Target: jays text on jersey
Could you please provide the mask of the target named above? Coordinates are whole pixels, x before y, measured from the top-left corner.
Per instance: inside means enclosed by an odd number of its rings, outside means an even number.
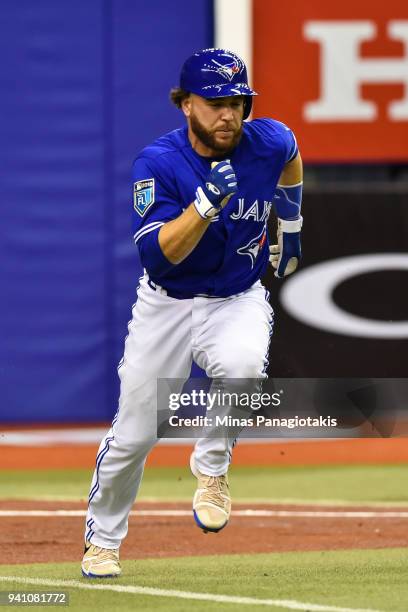
[[[198,244],[189,256],[178,265],[174,265],[164,257],[158,243],[158,234],[163,224],[178,217],[194,200],[197,187],[204,184],[213,162],[220,159],[203,157],[196,153],[189,142],[187,127],[170,132],[143,150],[133,164],[134,195],[133,228],[135,242],[138,246],[142,263],[152,281],[172,292],[175,297],[188,298],[198,295],[226,297],[244,291],[254,284],[264,273],[268,262],[269,244],[267,233],[267,223],[278,179],[286,163],[296,157],[298,151],[295,138],[291,130],[282,123],[271,119],[257,119],[250,122],[244,122],[242,138],[229,157],[238,179],[238,191],[220,213],[215,216]]]

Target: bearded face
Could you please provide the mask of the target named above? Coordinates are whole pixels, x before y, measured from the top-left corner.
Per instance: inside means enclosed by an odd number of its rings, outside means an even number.
[[[222,98],[208,99],[192,95],[187,113],[192,139],[192,144],[199,154],[206,155],[223,156],[232,151],[238,144],[242,135],[244,100],[243,96],[234,96]]]
[[[213,150],[219,155],[226,154],[234,149],[240,141],[242,134],[242,124],[238,126],[231,125],[214,128],[208,128],[202,123],[196,115],[191,115],[191,128],[196,137],[207,147]]]

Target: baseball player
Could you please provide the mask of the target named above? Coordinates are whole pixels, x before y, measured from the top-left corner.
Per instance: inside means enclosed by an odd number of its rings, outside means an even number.
[[[261,380],[265,378],[273,316],[267,293],[260,280],[270,260],[276,270],[274,275],[281,278],[296,270],[300,257],[302,166],[294,134],[283,123],[267,118],[244,122],[249,116],[255,91],[248,85],[245,64],[234,52],[221,49],[206,49],[193,54],[182,66],[180,86],[172,90],[171,98],[186,117],[186,126],[166,134],[141,151],[133,165],[133,203],[134,237],[145,272],[139,285],[119,372],[121,383],[119,406],[109,431],[100,445],[91,487],[85,533],[85,551],[82,564],[83,575],[90,578],[114,577],[120,574],[119,547],[127,533],[128,517],[140,484],[146,457],[157,440],[157,378],[188,379],[193,359],[212,380],[245,379]],[[227,433],[215,438],[205,437],[197,441],[191,459],[191,468],[198,484],[193,503],[193,517],[201,530],[217,532],[227,524],[231,509],[227,472],[235,440]],[[269,247],[267,223],[272,207],[278,218],[278,244]]]

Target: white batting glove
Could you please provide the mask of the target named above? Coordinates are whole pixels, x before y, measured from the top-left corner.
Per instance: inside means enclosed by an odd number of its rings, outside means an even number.
[[[237,191],[237,178],[229,160],[225,160],[218,162],[212,162],[211,167],[211,171],[207,177],[204,187],[198,186],[194,203],[196,210],[203,219],[210,219],[220,212],[223,207],[227,204],[229,200]]]

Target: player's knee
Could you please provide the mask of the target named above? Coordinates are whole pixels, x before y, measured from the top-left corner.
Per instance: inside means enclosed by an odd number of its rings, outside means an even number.
[[[217,365],[218,376],[232,379],[235,378],[252,379],[263,378],[263,374],[265,365],[265,358],[257,350],[246,348],[242,351],[234,350],[227,351],[220,355],[219,361]]]
[[[140,431],[134,437],[124,436],[118,436],[115,441],[115,453],[119,459],[122,458],[131,457],[134,459],[139,459],[144,458],[157,441],[157,438],[148,431],[144,432]]]

